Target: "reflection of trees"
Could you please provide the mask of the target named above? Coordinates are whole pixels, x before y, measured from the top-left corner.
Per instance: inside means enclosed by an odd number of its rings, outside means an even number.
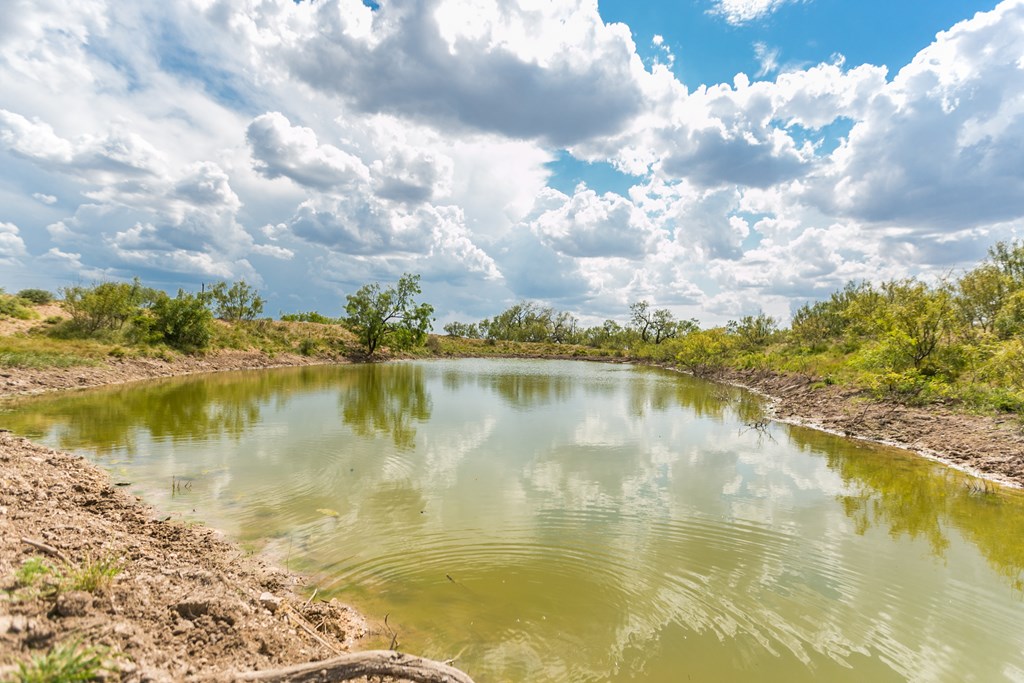
[[[285,403],[293,393],[335,384],[337,374],[305,368],[239,373],[222,373],[109,388],[53,398],[45,397],[19,402],[5,420],[13,431],[38,438],[52,429],[59,432],[59,447],[67,449],[89,449],[103,455],[124,447],[131,454],[135,449],[135,436],[141,430],[160,440],[184,441],[226,434],[236,438],[260,419],[260,406],[272,399]]]
[[[404,363],[392,364],[376,364],[360,367],[345,375],[341,397],[343,421],[358,435],[365,437],[380,433],[389,434],[398,448],[409,448],[413,446],[416,432],[415,423],[429,420],[433,406],[425,385],[423,367]]]
[[[910,461],[903,468],[890,456],[880,451],[874,456],[864,444],[852,443],[830,435],[794,427],[789,436],[802,447],[824,455],[829,467],[841,476],[850,492],[839,497],[845,511],[861,534],[876,526],[885,525],[893,536],[906,535],[927,540],[935,557],[943,557],[950,544],[948,529],[955,528],[976,545],[995,571],[1009,581],[1016,590],[1024,590],[1024,546],[1018,540],[1024,536],[1024,496],[1017,492],[998,490],[978,490],[967,476],[926,463]]]
[[[556,374],[505,372],[498,374],[481,375],[478,380],[479,385],[493,390],[515,408],[529,408],[567,400],[578,383],[576,378]]]

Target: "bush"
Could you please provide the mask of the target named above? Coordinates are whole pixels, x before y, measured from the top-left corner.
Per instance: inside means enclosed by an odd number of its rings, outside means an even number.
[[[68,287],[61,290],[64,300],[64,307],[71,316],[72,326],[86,335],[92,335],[103,330],[120,330],[128,320],[138,313],[143,303],[152,293],[141,286],[137,278],[131,284],[106,282],[88,288],[80,286]]]
[[[26,301],[18,297],[7,295],[0,292],[0,317],[10,317],[18,319],[27,320],[37,316],[33,311],[26,307]]]
[[[53,301],[54,297],[52,293],[46,290],[40,289],[23,289],[17,293],[17,298],[18,297],[34,304],[41,305],[49,303]]]
[[[324,324],[336,324],[340,321],[336,319],[330,318],[314,311],[303,312],[288,314],[281,314],[280,320],[286,322],[306,322]]]
[[[201,294],[189,294],[180,289],[175,299],[163,293],[156,296],[150,310],[152,317],[147,328],[157,334],[169,346],[184,351],[193,351],[205,349],[209,346],[212,338],[213,317],[207,305],[207,297]]]

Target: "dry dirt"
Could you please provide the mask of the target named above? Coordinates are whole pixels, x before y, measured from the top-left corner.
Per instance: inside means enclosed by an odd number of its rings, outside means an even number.
[[[944,406],[915,407],[872,401],[854,389],[836,386],[823,386],[812,377],[799,375],[781,375],[760,371],[727,371],[718,379],[752,389],[771,398],[771,416],[781,421],[802,424],[846,436],[896,445],[969,473],[1018,488],[1024,486],[1024,430],[1019,420],[1012,416],[1000,417],[970,414]]]
[[[80,457],[44,448],[5,432],[0,434],[0,662],[9,667],[58,643],[76,641],[109,648],[121,671],[121,681],[173,681],[205,679],[219,675],[326,658],[351,647],[366,631],[366,623],[357,612],[337,602],[307,601],[294,592],[298,579],[247,555],[208,528],[160,520],[156,513],[113,485],[105,474]],[[66,576],[98,562],[113,561],[120,570],[108,586],[89,592],[54,585],[53,577],[28,586],[18,583],[15,572],[30,558],[41,557]]]

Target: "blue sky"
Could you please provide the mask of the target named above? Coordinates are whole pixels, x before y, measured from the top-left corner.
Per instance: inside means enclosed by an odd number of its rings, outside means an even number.
[[[302,310],[339,314],[346,294],[368,281],[392,282],[404,272],[417,272],[441,323],[490,316],[524,297],[573,312],[587,323],[626,318],[629,303],[642,299],[709,325],[761,310],[785,320],[799,304],[826,296],[849,280],[939,276],[975,264],[995,241],[1019,238],[1024,222],[1024,0],[913,2],[818,0],[703,0],[662,2],[611,0],[324,0],[314,3],[236,0],[141,0],[127,5],[98,0],[60,5],[16,1],[0,34],[0,287],[11,290],[141,277],[168,290],[242,278],[259,286],[273,313]]]

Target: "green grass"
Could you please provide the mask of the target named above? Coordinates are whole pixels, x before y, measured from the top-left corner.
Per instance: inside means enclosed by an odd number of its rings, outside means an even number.
[[[78,566],[65,565],[58,567],[39,557],[28,558],[15,572],[15,580],[21,597],[37,597],[53,598],[62,593],[73,591],[99,592],[108,588],[115,578],[121,571],[120,563],[116,558],[108,556],[97,559],[88,557]]]
[[[54,368],[63,368],[79,366],[96,365],[98,361],[71,354],[34,351],[0,351],[0,367],[33,369]]]
[[[30,661],[20,663],[14,680],[23,683],[45,683],[87,681],[95,680],[105,673],[117,673],[117,667],[106,661],[110,652],[105,648],[83,646],[80,642],[74,641],[57,645],[47,652],[33,657]]]
[[[113,580],[121,571],[120,562],[115,558],[110,556],[97,559],[87,558],[80,567],[73,568],[66,573],[62,584],[63,590],[74,591],[84,591],[92,593],[104,590],[109,587]]]

